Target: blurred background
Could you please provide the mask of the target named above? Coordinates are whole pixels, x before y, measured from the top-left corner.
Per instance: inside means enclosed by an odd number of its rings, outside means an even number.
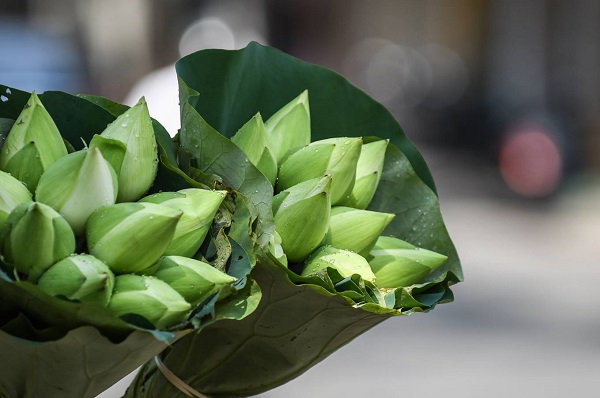
[[[131,105],[145,95],[152,114],[174,135],[178,126],[177,85],[173,64],[179,57],[204,48],[239,49],[252,40],[271,45],[299,58],[338,71],[387,107],[424,155],[436,180],[445,221],[463,262],[466,281],[455,287],[456,302],[438,307],[430,313],[386,321],[289,384],[262,395],[266,397],[325,397],[335,393],[350,397],[380,394],[392,396],[503,397],[562,397],[566,394],[597,395],[600,372],[600,317],[595,290],[600,280],[598,259],[600,143],[600,2],[592,0],[453,0],[449,1],[285,0],[2,0],[0,7],[0,83],[24,90],[58,90],[102,95]],[[103,394],[102,398],[119,397],[130,378]]]

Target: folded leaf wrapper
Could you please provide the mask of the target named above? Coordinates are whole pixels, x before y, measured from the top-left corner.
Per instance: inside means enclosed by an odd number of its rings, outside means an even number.
[[[347,278],[330,269],[317,275],[302,277],[266,255],[260,256],[252,273],[262,290],[262,299],[257,310],[239,322],[225,321],[209,325],[199,334],[187,335],[165,350],[161,356],[163,365],[190,387],[210,397],[238,397],[254,395],[274,388],[296,377],[359,335],[392,316],[429,311],[439,303],[451,301],[453,297],[449,286],[463,280],[459,259],[443,222],[432,177],[422,157],[387,110],[335,72],[297,60],[274,49],[251,43],[244,49],[236,51],[208,50],[189,55],[177,63],[183,120],[180,141],[192,158],[198,155],[198,146],[219,145],[227,152],[232,150],[224,137],[230,137],[259,111],[265,121],[280,108],[307,89],[310,97],[311,127],[313,141],[333,136],[362,137],[365,143],[375,140],[374,136],[390,139],[379,186],[367,210],[397,214],[382,234],[398,237],[413,244],[446,255],[448,260],[418,284],[386,293],[384,298],[357,275]],[[127,397],[160,398],[187,396],[164,377],[153,360],[145,365],[127,392]],[[205,159],[195,163],[200,173],[220,175],[226,181],[237,179],[236,187],[263,181],[254,174],[241,174],[217,158]],[[255,195],[248,196],[261,213],[266,198],[258,186]],[[272,232],[270,225],[262,231],[267,238]],[[246,156],[239,152],[240,162],[247,162]]]
[[[197,306],[186,319],[166,330],[158,330],[142,319],[130,316],[115,317],[99,304],[76,302],[48,295],[32,283],[16,280],[0,262],[0,385],[0,397],[93,398],[162,351],[170,344],[189,333],[198,332],[208,325],[223,319],[237,319],[245,317],[257,307],[261,294],[257,285],[248,275],[255,263],[253,226],[256,219],[246,205],[247,198],[229,187],[219,185],[219,189],[227,189],[230,194],[226,205],[222,206],[200,252],[216,266],[238,279],[235,284],[223,288]],[[104,98],[51,91],[38,96],[56,124],[70,152],[81,149],[128,108]],[[153,120],[152,125],[158,145],[159,160],[157,175],[149,192],[172,191],[189,188],[217,189],[218,179],[204,178],[201,182],[187,175],[177,165],[177,145],[161,125]],[[0,147],[4,142],[7,135],[31,93],[0,85],[3,99],[0,103]]]

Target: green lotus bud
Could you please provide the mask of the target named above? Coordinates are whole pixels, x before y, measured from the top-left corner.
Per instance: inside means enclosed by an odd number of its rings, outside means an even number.
[[[70,256],[53,265],[42,274],[37,283],[40,289],[53,296],[63,296],[71,300],[76,300],[82,302],[96,303],[105,307],[107,306],[113,291],[115,277],[106,264],[92,256],[83,254]]]
[[[306,261],[301,276],[309,276],[329,267],[335,269],[344,277],[350,277],[355,274],[360,275],[363,279],[371,282],[375,282],[376,278],[371,269],[366,259],[358,254],[347,250],[339,249],[329,245],[325,245],[320,248],[311,255]]]
[[[319,245],[328,229],[330,213],[330,206],[329,191],[332,177],[326,176],[304,182],[291,187],[273,197],[273,209],[276,232],[281,236],[281,245],[289,261],[296,262],[301,262]]]
[[[0,171],[0,228],[14,208],[21,203],[32,201],[32,196],[28,189],[24,186],[22,182],[13,177],[6,172]]]
[[[267,141],[266,130],[260,113],[257,113],[254,117],[247,122],[231,139],[238,147],[244,151],[250,162],[258,168],[269,180],[273,186],[275,185],[277,174],[277,164],[275,159],[268,148]]]
[[[388,224],[392,221],[395,215],[390,213],[384,213],[339,206],[335,206],[331,210],[329,229],[322,244],[330,245],[340,249],[350,250],[366,256]]]
[[[193,257],[202,244],[218,210],[227,193],[226,191],[215,191],[193,188],[181,190],[177,192],[163,192],[151,195],[141,199],[140,202],[145,202],[159,204],[173,209],[182,211],[183,213],[176,227],[173,239],[163,254],[167,256],[173,255],[189,257]]]
[[[220,289],[224,286],[229,285],[236,281],[236,278],[218,270],[208,263],[185,257],[177,256],[164,256],[158,262],[158,267],[154,274],[155,277],[167,283],[176,291],[183,296],[186,301],[194,306],[201,302]]]
[[[346,197],[341,200],[340,204],[345,206],[352,207],[359,209],[366,209],[370,203],[377,189],[382,174],[386,151],[389,140],[379,140],[363,144],[356,168],[356,179],[351,193]]]
[[[90,142],[89,149],[98,148],[102,154],[103,158],[110,164],[117,175],[119,175],[127,149],[124,143],[116,139],[106,138],[96,134]]]
[[[75,250],[75,236],[67,221],[52,208],[44,204],[36,202],[27,202],[19,205],[11,212],[5,222],[6,234],[3,239],[2,254],[6,263],[13,266],[17,271],[27,275],[29,281],[35,282],[45,270],[55,263],[72,254]]]
[[[164,329],[183,320],[192,307],[181,295],[165,282],[152,276],[126,274],[116,276],[114,291],[107,308],[114,316],[121,316],[131,314],[142,316],[158,329]]]
[[[83,232],[86,221],[93,211],[102,206],[114,204],[117,196],[117,177],[112,167],[103,157],[98,147],[90,149],[74,152],[58,160],[40,178],[36,192],[36,200],[50,206],[60,213],[69,223],[77,236]]]
[[[158,162],[157,146],[151,119],[145,99],[141,98],[137,104],[122,114],[101,133],[101,137],[120,141],[125,144],[126,150],[120,168],[111,162],[118,175],[118,202],[125,202],[138,200],[152,186],[157,172]],[[98,145],[99,149],[103,151],[104,145]],[[107,154],[107,158],[113,158]]]
[[[67,155],[67,150],[62,138],[53,120],[34,91],[30,97],[27,103],[9,132],[0,152],[0,169],[12,174],[16,178],[24,183],[30,191],[34,192],[40,177],[57,159]]]
[[[281,191],[301,182],[326,175],[330,175],[332,179],[330,192],[332,205],[336,205],[340,200],[349,195],[354,185],[357,163],[360,153],[362,138],[344,138],[333,138],[314,142],[300,149],[292,154],[281,164],[278,175],[277,190]]]
[[[87,245],[90,253],[108,265],[115,274],[132,273],[142,272],[152,266],[163,254],[173,238],[177,224],[183,212],[168,207],[152,203],[120,203],[97,209],[88,219],[86,230]]]
[[[393,237],[381,236],[377,241],[370,253],[373,257],[369,262],[370,265],[377,278],[377,283],[378,287],[389,288],[398,288],[410,286],[420,281],[445,262],[447,258],[447,256],[428,250],[416,247],[409,243]]]
[[[311,132],[310,121],[310,114],[308,98],[308,91],[306,90],[297,97],[284,106],[269,118],[265,123],[268,148],[278,164],[280,164],[282,159],[292,150],[306,145],[310,143]]]

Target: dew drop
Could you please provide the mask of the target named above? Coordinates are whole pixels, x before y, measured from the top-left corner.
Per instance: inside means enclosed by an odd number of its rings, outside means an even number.
[[[6,95],[1,95],[0,98],[1,101],[4,102],[8,101],[8,97],[4,96]]]

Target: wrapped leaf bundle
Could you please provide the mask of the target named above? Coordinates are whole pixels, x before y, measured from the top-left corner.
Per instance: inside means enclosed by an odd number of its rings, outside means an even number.
[[[248,198],[266,222],[262,234],[258,236],[259,258],[252,274],[264,293],[257,311],[238,322],[221,322],[208,326],[199,334],[185,336],[163,352],[159,360],[148,362],[128,390],[127,397],[159,398],[193,396],[193,390],[211,397],[251,396],[290,381],[357,336],[390,317],[430,311],[438,304],[452,301],[451,285],[463,280],[459,259],[443,223],[433,180],[421,155],[405,136],[397,122],[383,107],[333,71],[294,59],[273,49],[253,43],[239,51],[206,50],[185,57],[175,65],[179,75],[182,124],[179,141],[188,158],[180,167],[190,175],[218,175],[226,185],[248,192]],[[243,174],[209,151],[214,145],[239,157],[238,162],[248,165]],[[268,181],[253,192],[245,187],[258,181]]]
[[[253,311],[260,297],[260,289],[248,276],[255,262],[254,249],[259,214],[247,207],[244,195],[222,184],[219,178],[190,178],[176,164],[178,145],[159,124],[151,119],[144,99],[131,109],[103,98],[48,92],[39,96],[0,85],[4,100],[0,104],[0,343],[0,360],[5,370],[0,375],[0,397],[42,396],[47,397],[94,397],[178,339],[221,319],[241,319]]]

